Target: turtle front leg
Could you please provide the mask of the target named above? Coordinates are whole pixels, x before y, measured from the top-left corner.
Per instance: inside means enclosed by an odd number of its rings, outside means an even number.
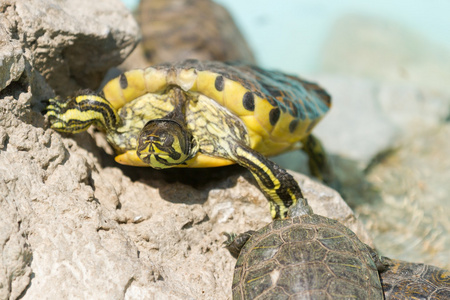
[[[303,198],[303,195],[297,181],[285,170],[258,152],[240,144],[236,144],[231,149],[231,158],[238,164],[247,168],[252,173],[265,196],[269,201],[272,218],[276,219],[281,218],[283,219],[287,217],[288,208],[299,200]]]
[[[49,100],[49,104],[46,109],[48,118],[52,128],[61,132],[75,133],[84,131],[88,129],[90,125],[94,125],[105,131],[119,126],[121,121],[116,111],[109,102],[101,97],[94,95],[81,95],[76,97],[63,100],[58,97]]]

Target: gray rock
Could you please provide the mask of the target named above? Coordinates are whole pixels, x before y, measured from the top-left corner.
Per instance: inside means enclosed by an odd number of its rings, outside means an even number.
[[[364,169],[379,154],[397,148],[405,141],[418,134],[422,133],[443,123],[450,114],[450,97],[440,96],[426,90],[420,89],[409,84],[381,83],[366,79],[343,76],[321,75],[313,79],[318,82],[332,95],[333,102],[331,110],[312,132],[322,140],[326,149],[334,155],[338,155],[356,161]]]
[[[343,156],[350,159],[357,161],[363,165],[367,165],[376,154],[393,146],[399,136],[400,130],[399,126],[393,122],[381,107],[379,96],[381,86],[369,80],[352,78],[332,77],[327,77],[323,76],[318,79],[321,85],[325,87],[332,96],[333,101],[333,105],[330,111],[318,125],[314,132],[323,142],[326,148],[330,153]]]
[[[450,193],[450,157],[450,144],[448,138],[450,134],[450,124],[446,123],[419,134],[407,141],[396,151],[389,156],[383,159],[368,172],[367,179],[374,189],[379,191],[378,195],[365,193],[365,197],[368,201],[361,203],[356,209],[360,218],[364,220],[374,237],[376,245],[384,255],[415,262],[422,262],[439,266],[445,269],[450,269],[450,226],[448,214],[450,207],[449,197]]]
[[[123,23],[117,21],[121,15],[110,2],[89,2],[89,10],[82,8],[87,2],[64,2],[65,8],[55,2],[42,0],[33,2],[15,1],[1,2],[2,24],[14,48],[20,42],[23,55],[11,63],[0,66],[0,75],[17,68],[17,74],[3,81],[8,87],[2,91],[0,98],[0,222],[0,298],[19,299],[62,298],[99,299],[190,299],[194,298],[227,299],[231,296],[231,282],[235,261],[222,246],[224,231],[237,232],[259,228],[271,221],[267,202],[249,173],[238,167],[203,170],[169,170],[165,172],[142,168],[120,167],[94,143],[103,141],[86,133],[64,137],[50,129],[44,129],[44,118],[38,111],[44,106],[37,101],[52,94],[39,70],[58,92],[62,89],[68,92],[77,86],[85,85],[84,80],[95,77],[112,62],[117,62],[132,49],[134,24],[129,22],[127,13]],[[340,220],[358,234],[363,241],[372,243],[364,229],[337,193],[301,175],[295,174],[315,212]],[[119,29],[107,27],[108,21]],[[84,23],[99,22],[95,27]],[[130,28],[121,29],[127,23]]]
[[[57,94],[64,95],[70,94],[81,88],[87,88],[96,89],[109,68],[122,62],[135,46],[139,38],[139,30],[137,24],[131,15],[125,8],[122,2],[118,0],[88,1],[65,1],[62,6],[61,1],[51,0],[25,1],[5,0],[0,6],[2,24],[11,37],[16,45],[18,41],[22,49],[26,49],[25,56],[30,62],[44,77]]]
[[[120,167],[110,164],[111,159],[95,146],[95,141],[86,133],[64,138],[50,129],[42,130],[43,117],[30,110],[31,93],[21,93],[18,100],[8,96],[0,100],[0,106],[8,109],[0,110],[0,224],[0,296],[7,298],[36,299],[45,295],[50,298],[115,299],[190,299],[195,298],[228,299],[231,294],[231,282],[235,261],[222,246],[224,239],[222,232],[240,232],[261,227],[271,221],[267,201],[248,172],[238,167],[203,170],[169,170],[165,172],[144,168]],[[371,243],[366,232],[337,193],[301,175],[294,173],[311,205],[317,213],[338,219],[351,228],[366,242]],[[34,119],[37,126],[23,121]]]
[[[7,87],[11,82],[19,79],[23,72],[25,68],[25,64],[20,44],[17,40],[11,40],[10,36],[4,27],[4,26],[0,20],[0,67],[0,91]]]

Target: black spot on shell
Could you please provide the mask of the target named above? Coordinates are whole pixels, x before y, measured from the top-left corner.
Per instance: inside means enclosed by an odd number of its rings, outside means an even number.
[[[254,111],[255,109],[255,107],[254,96],[252,92],[246,92],[243,97],[243,104],[244,108],[250,111]]]
[[[224,80],[223,76],[217,76],[215,82],[215,87],[217,91],[223,91],[224,87]]]
[[[120,86],[122,89],[126,89],[128,86],[128,82],[126,76],[127,75],[121,74],[119,80]]]
[[[279,120],[280,114],[280,110],[279,108],[275,108],[271,110],[269,114],[269,120],[272,126],[274,126],[277,122]]]
[[[299,121],[295,119],[294,121],[293,119],[289,125],[289,129],[290,133],[293,133],[297,127],[299,122]]]

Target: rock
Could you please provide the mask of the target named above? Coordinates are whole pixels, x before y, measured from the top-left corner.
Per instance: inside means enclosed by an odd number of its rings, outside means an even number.
[[[1,3],[2,23],[10,52],[1,51],[5,62],[0,67],[0,75],[17,70],[10,78],[2,77],[4,87],[0,94],[0,207],[0,298],[12,299],[65,298],[100,299],[199,298],[229,299],[231,293],[231,282],[235,261],[222,246],[224,231],[240,232],[261,227],[271,221],[267,202],[249,173],[238,166],[205,170],[174,170],[158,171],[146,168],[120,167],[96,145],[96,141],[87,133],[65,137],[46,127],[40,111],[44,105],[38,101],[54,95],[40,71],[58,92],[62,89],[67,92],[86,83],[76,78],[95,78],[102,70],[131,49],[134,39],[122,34],[133,32],[133,24],[125,13],[121,22],[110,1],[90,3],[88,12],[84,11],[87,2],[69,3],[63,8],[60,3],[42,0],[38,2],[9,1]],[[351,228],[368,244],[372,241],[337,193],[301,175],[294,174],[315,212],[339,220]],[[95,32],[99,32],[92,45],[112,54],[102,54],[98,48],[90,49],[88,55],[80,50]],[[89,64],[94,57],[99,61],[82,71],[79,64]],[[118,28],[107,27],[105,18]],[[106,50],[107,43],[116,43]],[[99,25],[90,28],[91,21]]]
[[[314,132],[323,142],[325,147],[330,153],[343,156],[350,159],[358,161],[365,167],[375,155],[390,148],[394,145],[400,133],[400,128],[393,122],[382,108],[380,104],[379,93],[381,89],[380,85],[370,81],[356,78],[323,77],[318,79],[318,82],[325,87],[332,96],[333,102],[333,106],[328,115],[319,123]],[[360,124],[360,126],[355,126],[355,124]]]
[[[0,171],[1,198],[0,219],[8,226],[0,226],[1,255],[0,264],[0,295],[14,299],[35,299],[44,294],[51,298],[65,298],[69,297],[96,299],[200,298],[228,299],[231,294],[231,282],[235,261],[222,246],[224,231],[240,232],[261,227],[271,221],[267,201],[248,172],[237,166],[225,168],[198,170],[179,169],[160,171],[144,168],[122,167],[111,163],[111,157],[105,157],[100,149],[92,145],[96,142],[86,133],[65,137],[49,129],[22,121],[39,118],[36,124],[43,124],[43,117],[29,109],[31,94],[24,91],[17,100],[9,96],[0,99],[0,106],[11,108],[0,111]],[[354,230],[363,241],[370,242],[363,228],[336,192],[294,172],[315,212],[340,220]]]
[[[450,245],[450,228],[447,221],[448,217],[444,212],[450,210],[450,203],[446,197],[450,192],[447,187],[450,176],[446,170],[449,163],[447,158],[450,145],[447,138],[448,126],[446,119],[450,113],[450,98],[409,84],[388,82],[378,83],[368,80],[327,76],[319,80],[331,93],[335,101],[333,109],[317,127],[316,133],[323,141],[326,147],[333,155],[336,172],[343,186],[341,190],[345,199],[364,222],[375,238],[375,244],[381,252],[388,256],[409,261],[430,263],[448,269],[450,265],[448,249]]]
[[[196,0],[192,1],[182,0],[141,0],[137,14],[140,21],[142,35],[142,42],[133,53],[121,67],[123,69],[143,68],[158,63],[191,59],[229,61],[242,61],[255,64],[254,56],[243,36],[229,13],[225,8],[211,0]]]
[[[19,287],[10,291],[11,295],[24,293],[23,299],[34,299],[45,293],[49,298],[73,296],[94,299],[100,295],[107,298],[137,297],[141,295],[175,296],[181,298],[195,298],[201,295],[226,299],[230,292],[230,285],[234,261],[222,247],[221,231],[239,232],[252,228],[257,228],[270,221],[267,202],[250,178],[250,174],[226,176],[222,181],[212,181],[198,189],[183,183],[170,184],[157,178],[157,172],[149,171],[147,176],[133,182],[116,167],[103,168],[92,154],[81,148],[72,139],[62,139],[57,133],[18,122],[15,128],[5,127],[8,137],[7,150],[0,153],[0,164],[9,172],[1,174],[5,192],[4,201],[18,210],[13,212],[2,209],[2,220],[20,219],[20,230],[2,231],[2,236],[7,236],[10,241],[20,241],[17,253],[25,253],[17,259],[17,255],[10,258],[3,253],[3,259],[7,264],[23,266],[17,272],[22,274]],[[345,221],[350,220],[355,230],[362,229],[336,192],[319,185],[300,175],[296,175],[303,183],[306,195],[318,213],[334,212],[338,205],[339,215],[331,215]],[[28,276],[32,270],[34,277],[31,285],[25,290],[30,280]]]
[[[1,43],[0,54],[0,64],[1,68],[0,75],[0,91],[6,87],[13,81],[17,81],[22,74],[25,68],[25,62],[23,57],[20,43],[16,40],[12,40],[10,36],[4,27],[0,19],[0,39]]]
[[[326,148],[331,153],[357,161],[364,168],[379,154],[398,147],[403,142],[444,122],[450,113],[450,97],[439,96],[429,91],[420,89],[409,84],[379,83],[372,80],[342,76],[319,76],[315,79],[328,90],[333,99],[333,106],[331,110],[317,126],[313,132],[323,141]]]
[[[62,5],[55,0],[22,1],[12,0],[5,0],[0,5],[1,23],[10,36],[10,40],[14,40],[15,45],[19,43],[29,61],[44,77],[57,94],[62,95],[72,94],[77,90],[83,88],[96,89],[109,68],[122,62],[135,46],[139,37],[138,26],[121,1],[117,0],[89,1],[67,1]],[[14,58],[21,55],[16,51]]]
[[[448,138],[450,131],[450,124],[446,123],[414,137],[406,142],[399,149],[383,159],[367,172],[367,179],[379,193],[370,195],[366,194],[367,202],[359,204],[356,209],[359,215],[365,222],[375,238],[375,243],[383,255],[414,262],[422,262],[438,266],[445,269],[450,269],[450,225],[448,221],[450,187],[448,183],[450,179],[450,145]]]

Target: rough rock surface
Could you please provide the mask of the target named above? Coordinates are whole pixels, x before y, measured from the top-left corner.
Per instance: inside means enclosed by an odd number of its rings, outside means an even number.
[[[398,150],[383,159],[367,172],[367,179],[377,193],[367,194],[368,202],[359,204],[357,211],[375,237],[375,243],[384,255],[391,257],[398,257],[408,261],[428,263],[446,269],[450,269],[450,223],[449,219],[450,203],[448,199],[450,192],[450,187],[448,183],[450,179],[450,143],[448,139],[450,135],[450,124],[448,123],[433,128],[404,142]]]
[[[23,72],[25,68],[25,62],[22,50],[19,41],[10,39],[10,36],[0,20],[0,67],[1,65],[0,74],[0,91],[10,84],[11,82],[19,79]]]
[[[62,52],[70,55],[70,61],[78,62],[91,56],[76,50],[78,46],[54,33],[59,23],[70,36],[84,37],[83,25],[67,23],[79,9],[74,7],[67,11],[52,2],[36,1],[38,7],[31,9],[31,3],[7,1],[2,3],[0,12],[7,17],[0,19],[7,47],[0,49],[2,83],[5,87],[0,92],[0,299],[72,298],[83,299],[190,299],[194,298],[227,299],[231,296],[231,281],[235,261],[222,246],[224,231],[237,232],[259,228],[270,221],[268,204],[250,174],[241,168],[233,167],[205,170],[176,170],[158,171],[146,168],[120,167],[95,144],[103,141],[94,133],[93,137],[87,133],[65,137],[45,127],[41,100],[54,94],[38,71],[42,72],[51,84],[54,73],[61,75],[61,84],[52,88],[74,89],[74,83],[67,78],[75,78],[84,72],[75,67],[69,72],[62,72],[70,63],[66,61],[56,67],[48,64]],[[371,243],[364,229],[336,192],[301,175],[294,174],[315,212],[341,221],[358,234],[363,241]],[[110,14],[108,1],[105,8],[92,3],[90,12]],[[125,39],[119,48],[114,52],[125,55],[129,49]],[[29,32],[40,14],[42,18],[41,27]],[[72,17],[51,19],[55,11]],[[116,32],[110,27],[101,27],[100,34]],[[35,42],[26,45],[32,36]],[[49,14],[41,13],[45,7]]]
[[[11,56],[2,59],[8,64],[14,60],[20,60],[20,48],[24,52],[33,66],[43,75],[50,86],[60,95],[70,94],[81,88],[87,88],[96,89],[109,68],[122,62],[134,48],[139,38],[139,29],[136,22],[120,0],[90,1],[86,0],[76,1],[65,1],[63,6],[58,0],[20,1],[14,0],[5,0],[0,3],[0,37],[6,30],[10,35],[10,39],[3,39],[9,48],[15,48]],[[5,70],[0,75],[0,87],[4,87],[3,81],[10,81],[5,76]],[[19,69],[12,73],[17,75],[21,73]],[[22,64],[15,64],[20,69]],[[19,42],[21,47],[16,47]]]
[[[226,299],[230,296],[234,260],[222,246],[224,239],[222,232],[240,232],[261,227],[270,221],[268,204],[248,172],[238,167],[203,170],[168,170],[164,172],[144,168],[120,167],[96,145],[96,141],[87,133],[64,137],[50,129],[45,129],[44,118],[40,112],[44,105],[37,100],[50,97],[53,92],[33,66],[33,51],[23,47],[23,57],[1,65],[0,75],[18,69],[14,76],[2,82],[6,86],[0,93],[0,299],[40,299],[44,294],[47,298],[114,299],[153,299],[169,298],[182,299],[193,298]],[[358,234],[366,243],[372,243],[363,228],[337,193],[301,175],[295,174],[316,212],[340,220]],[[0,57],[8,57],[8,48],[2,49]],[[5,7],[8,11],[21,5]],[[10,35],[8,40],[16,40]]]
[[[45,294],[50,298],[82,298],[147,299],[169,297],[182,299],[202,297],[212,299],[225,299],[231,294],[231,282],[234,260],[222,246],[222,231],[240,232],[261,227],[270,221],[268,204],[248,172],[238,167],[204,170],[170,170],[164,172],[143,168],[126,167],[121,169],[112,164],[112,159],[95,146],[95,141],[86,133],[65,138],[50,129],[43,130],[43,117],[29,109],[31,94],[25,91],[17,99],[7,96],[0,100],[0,134],[1,233],[0,296],[4,298],[36,299]],[[362,240],[371,243],[364,230],[337,193],[301,175],[295,174],[315,212],[341,220],[361,236]]]

